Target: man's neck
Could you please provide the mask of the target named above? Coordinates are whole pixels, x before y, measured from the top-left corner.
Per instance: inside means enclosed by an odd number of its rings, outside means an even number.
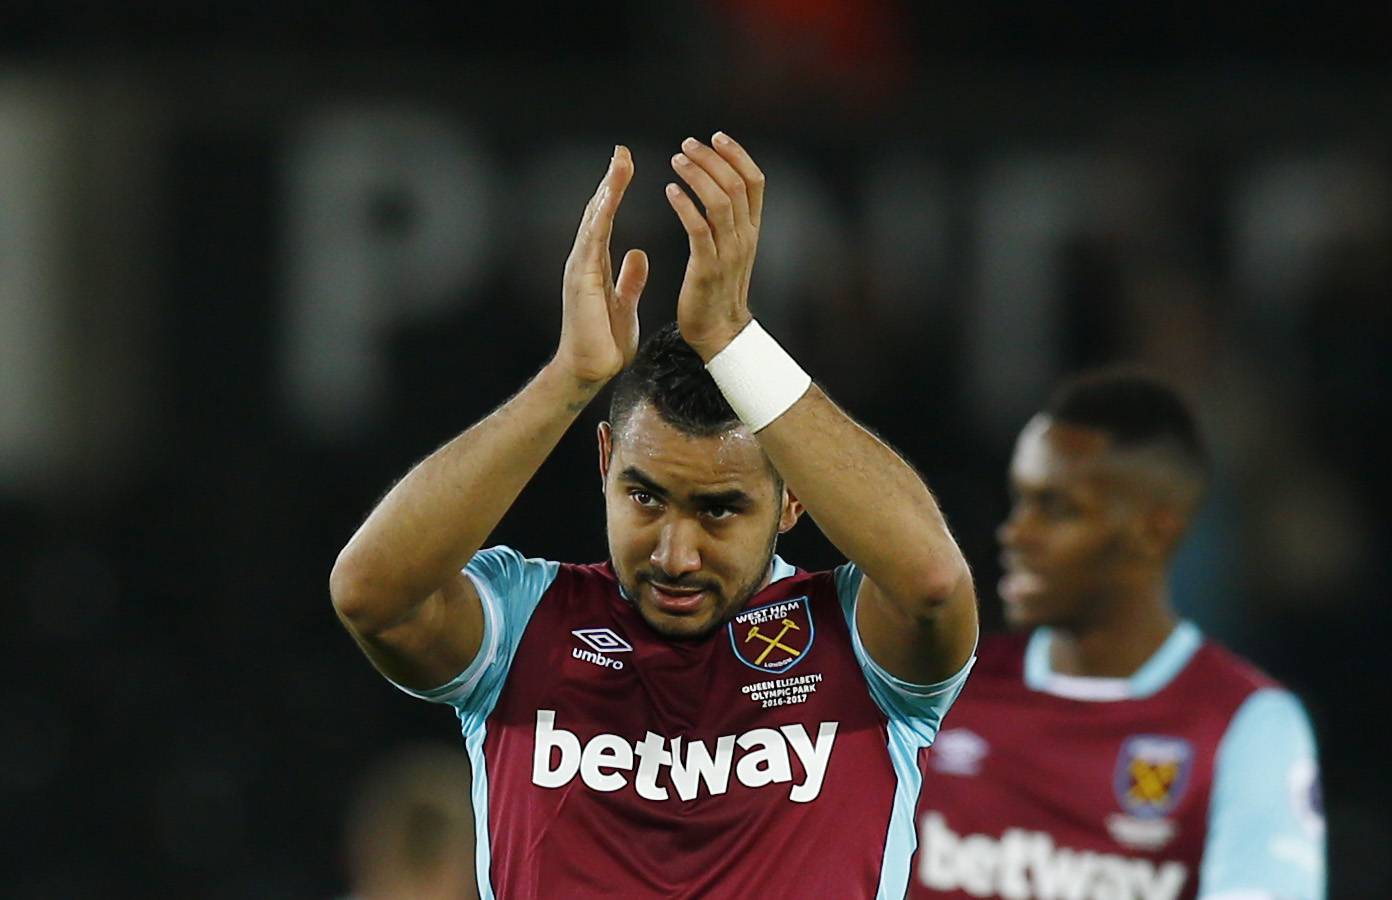
[[[1175,628],[1178,619],[1172,613],[1165,590],[1161,587],[1152,592],[1110,605],[1107,615],[1101,619],[1084,625],[1053,628],[1050,650],[1050,668],[1057,674],[1086,677],[1129,678],[1156,653]]]

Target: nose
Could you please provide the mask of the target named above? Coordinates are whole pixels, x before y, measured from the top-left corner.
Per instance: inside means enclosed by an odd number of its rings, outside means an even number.
[[[650,561],[653,566],[671,576],[676,577],[701,570],[701,560],[699,541],[699,527],[697,523],[681,519],[677,519],[663,524],[658,540],[650,556]]]

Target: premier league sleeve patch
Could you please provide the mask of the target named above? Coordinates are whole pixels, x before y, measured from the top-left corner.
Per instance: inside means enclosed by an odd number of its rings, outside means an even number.
[[[1313,836],[1322,836],[1325,828],[1325,818],[1322,789],[1317,762],[1312,758],[1306,757],[1298,760],[1292,765],[1288,778],[1291,802],[1297,818],[1307,833]]]
[[[734,655],[747,666],[765,673],[780,673],[789,670],[805,658],[813,643],[815,632],[809,597],[803,596],[745,610],[736,616],[727,626]]]
[[[1152,735],[1132,735],[1125,740],[1118,757],[1114,778],[1114,786],[1118,802],[1127,813],[1141,819],[1153,819],[1168,815],[1177,805],[1185,793],[1193,765],[1194,755],[1192,746],[1188,741],[1176,737]]]

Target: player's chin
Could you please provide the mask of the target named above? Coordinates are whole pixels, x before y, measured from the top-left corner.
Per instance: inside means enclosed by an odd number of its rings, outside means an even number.
[[[1050,604],[1047,595],[1036,593],[1024,593],[1002,592],[1002,611],[1006,623],[1011,629],[1022,630],[1049,624],[1053,617],[1049,613]]]
[[[1011,630],[1026,630],[1046,624],[1046,617],[1041,616],[1035,611],[1026,606],[1009,602],[1004,602],[1002,607],[1005,623]]]
[[[1007,625],[1013,629],[1026,629],[1048,624],[1051,617],[1048,612],[1053,605],[1046,580],[1035,574],[1008,573],[1001,578],[998,587],[998,593],[1002,601],[1002,611]]]

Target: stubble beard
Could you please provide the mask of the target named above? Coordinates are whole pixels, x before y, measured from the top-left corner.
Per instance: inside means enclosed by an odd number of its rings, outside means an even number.
[[[652,629],[667,640],[696,642],[705,639],[725,625],[746,606],[749,601],[761,588],[770,571],[770,565],[775,552],[779,532],[775,526],[766,547],[761,566],[754,575],[735,592],[736,602],[723,604],[716,617],[705,627],[696,632],[673,631],[661,622],[655,622],[647,615],[638,599],[642,585],[653,580],[641,572],[626,577],[615,568],[622,596],[637,610],[639,614]],[[689,586],[700,585],[723,602],[725,594],[704,580],[693,580]],[[682,586],[682,579],[674,579],[661,582],[670,586]]]

